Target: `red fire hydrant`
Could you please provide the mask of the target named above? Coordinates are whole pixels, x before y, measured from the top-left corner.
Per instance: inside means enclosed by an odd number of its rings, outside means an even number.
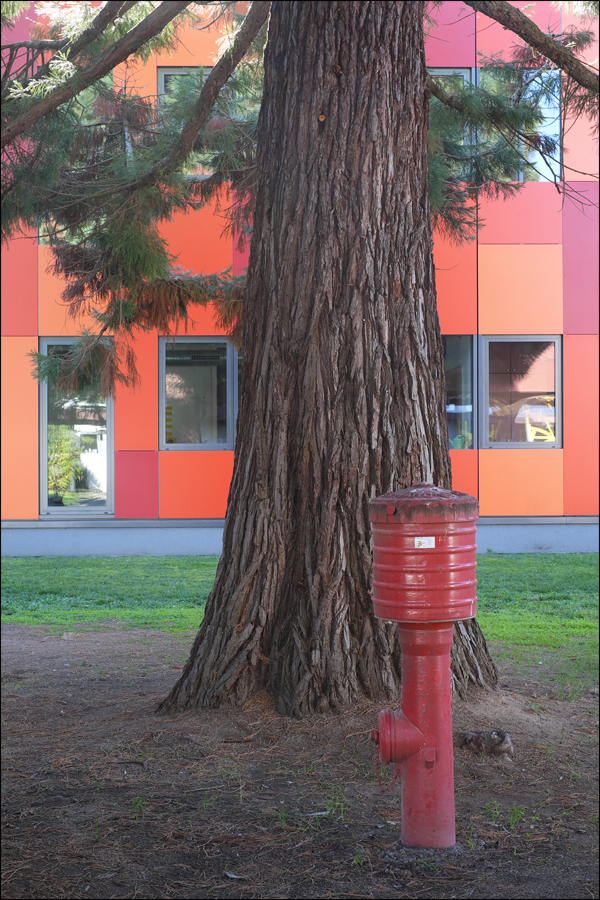
[[[375,615],[379,618],[398,622],[402,661],[401,712],[381,711],[377,730],[372,732],[383,762],[400,764],[402,842],[407,846],[446,848],[455,844],[455,833],[450,656],[453,637],[453,622],[474,617],[476,612],[476,550],[475,537],[478,503],[474,497],[423,483],[370,500],[369,504],[373,535],[373,598]]]

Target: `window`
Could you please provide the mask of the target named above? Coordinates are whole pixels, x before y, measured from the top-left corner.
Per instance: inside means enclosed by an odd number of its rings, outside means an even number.
[[[104,400],[97,389],[91,389],[80,395],[67,397],[62,391],[47,383],[40,385],[41,397],[40,458],[41,514],[66,517],[108,515],[114,515],[113,468],[113,405],[110,399]],[[41,341],[41,352],[47,354],[62,354],[71,342],[58,339],[46,338]]]
[[[525,338],[496,336],[482,338],[482,357],[484,364],[482,400],[482,447],[531,447],[552,448],[561,446],[560,421],[560,338],[556,336],[532,336]]]
[[[473,359],[473,350],[474,338],[470,335],[447,335],[442,337],[444,352],[444,366],[446,385],[446,408],[450,448],[455,449],[472,449],[474,445]]]
[[[471,82],[472,78],[472,70],[469,68],[444,68],[436,67],[427,69],[428,73],[435,79],[440,81],[442,87],[446,90],[450,92],[454,89],[461,88],[466,84]]]
[[[515,172],[513,181],[553,181],[561,179],[561,153],[560,142],[561,124],[560,81],[554,72],[537,73],[531,72],[515,74],[515,81],[510,80],[492,67],[478,69],[479,84],[487,91],[511,97],[518,95],[522,103],[527,101],[538,106],[543,116],[543,121],[534,128],[542,139],[548,139],[556,145],[555,151],[543,153],[523,143],[516,143],[515,148],[522,156],[520,171]],[[487,137],[482,128],[481,137]]]
[[[234,375],[237,364],[237,355],[232,345],[224,340],[185,337],[180,339],[161,338],[161,424],[160,449],[200,450],[233,449],[235,437],[235,424],[237,408],[238,382]]]
[[[213,68],[209,66],[196,68],[174,67],[157,67],[157,79],[158,77],[157,92],[159,97],[163,97],[166,95],[173,94],[177,80],[197,73],[201,69],[204,83]]]

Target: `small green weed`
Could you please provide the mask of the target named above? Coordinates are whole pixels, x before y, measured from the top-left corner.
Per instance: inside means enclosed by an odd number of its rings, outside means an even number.
[[[416,860],[417,864],[431,871],[436,875],[439,871],[439,867],[435,858],[429,857],[423,857]]]
[[[239,779],[240,775],[238,766],[236,762],[224,756],[223,760],[223,764],[219,774],[223,779],[231,779],[229,778]]]
[[[289,817],[289,813],[285,809],[281,809],[278,814],[274,817],[275,821],[283,825],[287,824]]]
[[[500,808],[497,800],[493,799],[484,805],[484,809],[487,811],[492,823],[496,824],[499,818],[500,814]]]
[[[147,802],[140,797],[135,797],[132,802],[133,809],[136,814],[136,822],[138,819],[138,815],[140,812],[143,818],[144,815],[144,808]]]
[[[353,859],[353,865],[357,867],[362,867],[367,860],[367,858],[362,847],[360,845],[355,848]]]
[[[518,805],[513,803],[508,809],[509,819],[509,827],[513,829],[522,821],[524,817],[525,807]]]
[[[326,807],[326,811],[328,815],[340,821],[344,822],[344,813],[347,802],[343,791],[335,791],[329,796]]]

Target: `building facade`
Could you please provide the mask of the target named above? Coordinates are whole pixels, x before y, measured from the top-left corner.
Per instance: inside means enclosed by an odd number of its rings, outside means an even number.
[[[565,123],[563,153],[554,173],[568,184],[568,192],[559,194],[552,180],[528,181],[512,200],[480,203],[479,215],[484,224],[476,240],[458,248],[436,234],[434,250],[440,320],[445,347],[447,400],[454,488],[479,497],[478,551],[593,551],[598,545],[598,160],[587,122]],[[69,318],[61,297],[64,283],[48,271],[49,249],[33,234],[13,240],[2,256],[2,536],[5,555],[147,555],[218,553],[233,464],[238,396],[239,361],[233,346],[217,327],[210,308],[194,310],[186,334],[182,327],[173,342],[157,332],[139,334],[135,344],[141,384],[136,391],[119,386],[114,401],[90,394],[68,400],[32,377],[29,350],[61,350],[88,322]],[[458,2],[445,3],[427,39],[428,63],[433,73],[474,80],[480,77],[480,55],[501,51],[512,38],[502,27]],[[223,232],[225,222],[211,205],[162,225],[162,232],[182,267],[198,272],[243,271],[248,259]],[[220,33],[215,29],[188,31],[178,50],[171,57],[154,54],[147,63],[125,73],[141,93],[164,94],[170,77],[184,74],[187,67],[212,65]],[[543,30],[561,31],[567,20],[548,2],[537,2],[533,18]],[[12,39],[26,36],[30,23],[22,16]]]

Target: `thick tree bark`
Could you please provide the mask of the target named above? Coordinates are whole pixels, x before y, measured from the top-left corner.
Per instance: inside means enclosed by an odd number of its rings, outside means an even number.
[[[399,696],[400,658],[395,627],[373,618],[368,498],[421,481],[451,486],[444,402],[443,356],[436,305],[426,165],[427,112],[421,2],[274,2],[265,61],[265,90],[259,125],[259,185],[244,310],[244,367],[235,461],[220,563],[203,622],[182,675],[161,708],[240,703],[256,688],[264,685],[275,694],[280,712],[297,715],[338,706],[363,696],[390,699]],[[467,653],[454,672],[458,688],[479,676]],[[494,668],[483,643],[480,647],[482,683]],[[484,640],[477,626],[465,625],[467,641]]]

